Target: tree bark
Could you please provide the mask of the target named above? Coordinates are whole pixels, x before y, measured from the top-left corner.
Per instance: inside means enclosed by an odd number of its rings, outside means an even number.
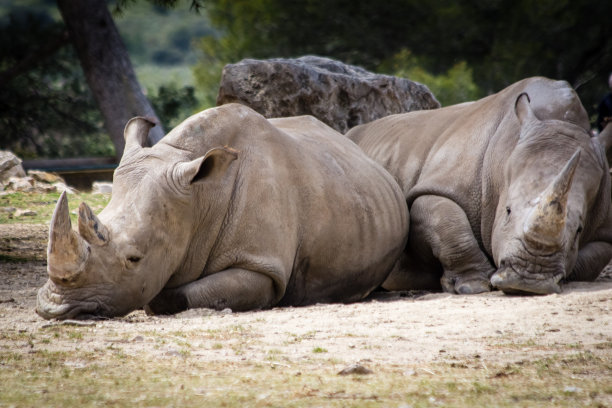
[[[112,18],[105,0],[57,0],[57,4],[68,30],[70,38],[80,60],[86,79],[104,119],[105,126],[115,146],[117,159],[121,158],[124,148],[123,130],[128,120],[135,116],[145,116],[153,118],[159,125],[151,129],[148,142],[153,145],[163,137],[164,133],[159,120],[141,88],[136,77],[127,52]]]

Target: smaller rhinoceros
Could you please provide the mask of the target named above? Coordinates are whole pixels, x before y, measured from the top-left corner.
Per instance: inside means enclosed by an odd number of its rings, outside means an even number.
[[[446,291],[460,293],[476,293],[489,290],[491,284],[507,293],[547,294],[561,291],[560,281],[569,280],[594,280],[612,258],[612,217],[610,207],[610,177],[605,152],[611,146],[612,130],[591,138],[587,115],[574,90],[565,82],[536,77],[521,81],[495,94],[480,100],[435,110],[393,115],[352,129],[346,134],[395,177],[403,190],[410,209],[411,229],[408,246],[400,267],[393,272],[383,286],[392,289],[442,288]]]
[[[143,118],[134,118],[125,126],[126,149],[120,164],[115,172],[112,200],[97,217],[84,202],[79,207],[78,233],[71,228],[66,196],[62,195],[52,216],[48,248],[48,281],[38,292],[37,313],[46,318],[78,318],[119,316],[146,305],[151,313],[172,313],[192,308],[247,310],[282,305],[303,305],[318,302],[355,301],[363,298],[384,281],[405,246],[408,232],[408,215],[403,195],[392,177],[348,139],[311,116],[268,120],[251,109],[237,104],[229,104],[201,112],[187,119],[152,148],[143,147],[152,123]]]

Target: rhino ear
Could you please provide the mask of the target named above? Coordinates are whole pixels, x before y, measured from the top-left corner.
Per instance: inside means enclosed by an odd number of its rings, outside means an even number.
[[[214,179],[223,175],[229,166],[238,156],[238,151],[229,147],[218,147],[210,150],[202,157],[196,159],[189,162],[179,164],[176,171],[179,182],[186,187],[196,182]]]
[[[521,93],[517,98],[515,102],[515,113],[520,122],[522,128],[527,123],[533,120],[537,119],[530,105],[530,96],[526,93]]]
[[[142,147],[146,146],[149,130],[156,125],[155,120],[151,118],[144,117],[140,117],[135,117],[129,120],[126,125],[124,130],[125,150],[133,146]]]

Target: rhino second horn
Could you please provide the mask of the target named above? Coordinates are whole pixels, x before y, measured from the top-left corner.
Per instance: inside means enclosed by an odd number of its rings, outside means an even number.
[[[150,118],[137,116],[129,120],[126,125],[124,130],[125,150],[133,146],[139,147],[143,147],[146,145],[149,131],[156,125],[155,121]]]
[[[580,154],[580,150],[578,149],[551,183],[539,197],[537,201],[537,205],[532,209],[524,225],[524,231],[526,238],[539,243],[550,246],[560,246],[562,243],[562,237],[565,225],[567,210],[567,202],[575,171],[579,162]]]
[[[65,282],[74,278],[82,271],[88,255],[88,248],[85,242],[72,228],[70,218],[66,192],[63,192],[59,199],[53,214],[50,226],[49,235],[49,241],[47,251],[47,270],[50,278],[56,282]]]
[[[82,202],[79,207],[78,227],[79,233],[87,242],[93,245],[102,246],[108,243],[109,239],[109,234],[108,230],[96,216],[88,205],[84,202]]]

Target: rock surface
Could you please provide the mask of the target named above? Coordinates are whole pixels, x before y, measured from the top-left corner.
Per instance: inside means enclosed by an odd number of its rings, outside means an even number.
[[[307,56],[295,59],[278,59],[262,60],[246,59],[234,64],[225,65],[217,101],[218,105],[235,102],[247,105],[268,118],[277,117],[296,116],[308,114],[316,117],[342,133],[346,132],[352,127],[392,114],[440,107],[439,103],[426,86],[402,78],[372,73],[361,68],[323,57]]]
[[[26,174],[22,166],[21,161],[16,155],[9,151],[4,151],[0,150],[0,183],[8,180],[12,177],[24,177]]]

